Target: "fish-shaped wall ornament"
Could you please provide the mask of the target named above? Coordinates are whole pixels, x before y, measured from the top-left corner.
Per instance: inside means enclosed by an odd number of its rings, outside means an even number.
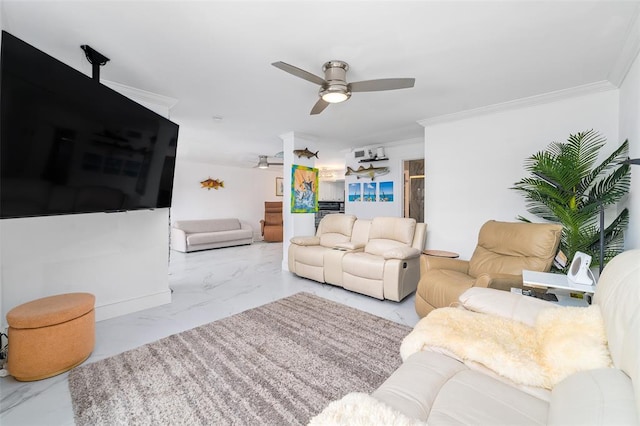
[[[369,178],[372,180],[374,180],[376,176],[379,176],[387,174],[390,172],[389,167],[375,167],[372,165],[368,168],[361,166],[356,170],[349,167],[348,166],[346,171],[345,176],[355,175],[358,179],[363,178]]]
[[[305,150],[297,149],[292,152],[299,157],[297,158],[305,157],[308,159],[315,156],[317,158],[319,158],[318,155],[319,150],[314,153],[307,148],[303,149]]]
[[[217,190],[220,188],[224,188],[224,181],[217,179],[213,179],[209,177],[209,178],[200,182],[202,188],[206,188],[208,190],[213,189]]]

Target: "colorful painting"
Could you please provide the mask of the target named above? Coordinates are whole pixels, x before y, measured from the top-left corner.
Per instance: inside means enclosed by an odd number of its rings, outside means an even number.
[[[293,165],[291,179],[291,213],[314,213],[318,211],[318,169],[299,165]]]
[[[379,182],[379,189],[378,202],[394,202],[393,185],[393,181],[388,181],[384,182]]]
[[[376,200],[376,196],[377,182],[367,182],[363,183],[364,190],[363,191],[363,201],[366,202],[375,202]]]
[[[348,186],[348,201],[351,202],[357,202],[362,201],[362,188],[360,183],[349,183]]]

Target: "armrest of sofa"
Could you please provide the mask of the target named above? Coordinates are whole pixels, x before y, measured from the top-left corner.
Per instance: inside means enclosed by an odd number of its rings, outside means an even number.
[[[467,274],[469,267],[469,261],[460,259],[439,257],[423,255],[422,254],[420,263],[421,267],[421,275],[422,275],[429,270],[434,269],[444,269],[457,271],[463,273]]]
[[[420,257],[421,251],[417,249],[412,247],[407,246],[405,247],[398,247],[388,250],[383,253],[384,260],[392,259],[396,259],[403,260]]]
[[[476,277],[475,287],[482,287],[508,291],[513,287],[521,288],[523,285],[523,280],[521,275],[494,273],[484,273]]]
[[[187,250],[186,232],[178,228],[172,227],[170,232],[171,242],[171,248],[178,251],[184,252],[188,251]]]
[[[365,245],[364,243],[344,242],[343,243],[339,243],[335,244],[333,248],[338,250],[347,251],[361,251],[363,250]]]
[[[459,298],[459,302],[465,309],[476,312],[487,314],[496,315],[505,318],[512,319],[533,326],[540,311],[551,308],[557,308],[558,306],[546,301],[532,297],[490,288],[472,287],[464,292]]]
[[[320,238],[315,236],[305,236],[301,237],[295,237],[291,238],[290,242],[293,244],[301,246],[309,246],[320,245]]]

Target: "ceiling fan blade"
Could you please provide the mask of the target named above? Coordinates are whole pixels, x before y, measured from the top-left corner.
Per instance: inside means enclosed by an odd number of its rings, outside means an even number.
[[[387,79],[381,79],[362,81],[350,83],[348,86],[351,92],[364,92],[379,91],[401,89],[414,87],[415,82],[415,78],[391,78]]]
[[[322,86],[326,84],[326,81],[322,78],[304,70],[291,65],[280,61],[272,63],[273,66],[300,78],[304,79],[311,82]]]
[[[310,115],[315,115],[320,113],[330,104],[321,98],[320,98],[313,107],[310,113]]]

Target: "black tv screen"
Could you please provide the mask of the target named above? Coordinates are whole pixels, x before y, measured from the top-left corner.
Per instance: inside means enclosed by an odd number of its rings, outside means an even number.
[[[179,126],[11,35],[3,31],[1,52],[0,195],[0,217],[5,218],[162,208],[170,206]]]

